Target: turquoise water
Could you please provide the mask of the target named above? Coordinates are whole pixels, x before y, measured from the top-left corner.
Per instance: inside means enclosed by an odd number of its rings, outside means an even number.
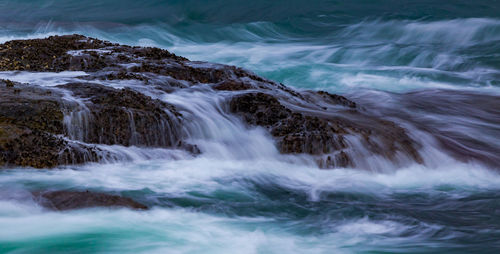
[[[499,88],[500,18],[500,4],[496,1],[374,1],[275,1],[163,1],[100,1],[93,3],[84,3],[80,1],[14,1],[4,0],[0,5],[0,41],[17,38],[42,37],[48,34],[78,33],[127,44],[163,47],[191,59],[218,62],[242,66],[266,77],[297,87],[329,89],[344,92],[358,87],[398,91],[422,88],[442,87],[446,88],[463,87]]]
[[[132,162],[62,168],[51,171],[23,169],[0,170],[0,253],[376,253],[495,253],[500,251],[500,179],[497,156],[500,149],[500,112],[493,96],[484,104],[485,95],[497,96],[500,92],[500,1],[399,1],[387,0],[365,1],[233,1],[229,0],[201,1],[21,1],[1,0],[0,5],[0,41],[43,37],[56,34],[78,33],[125,44],[162,47],[193,60],[209,61],[241,66],[267,78],[301,89],[321,89],[343,94],[369,105],[369,109],[401,121],[423,145],[422,152],[427,164],[398,168],[388,163],[377,173],[364,168],[323,171],[311,166],[287,162],[277,155],[269,139],[257,130],[250,134],[220,120],[216,134],[199,138],[205,141],[201,146],[212,150],[198,158],[182,157],[175,160],[136,160]],[[131,197],[152,207],[152,211],[140,212],[125,210],[93,209],[65,212],[52,212],[42,209],[29,198],[29,192],[37,189],[68,189],[105,191]],[[434,138],[421,129],[437,131],[477,153],[491,157],[493,162],[486,165],[476,161],[462,162],[436,146]],[[210,109],[210,100],[200,95],[194,105]],[[180,94],[169,99],[184,103]],[[456,93],[437,93],[436,88]],[[240,140],[249,140],[243,149]]]

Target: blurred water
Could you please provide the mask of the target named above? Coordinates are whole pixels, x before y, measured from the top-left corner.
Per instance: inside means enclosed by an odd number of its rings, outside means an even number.
[[[119,161],[53,170],[9,169],[0,171],[0,253],[235,253],[463,253],[494,253],[500,251],[500,177],[498,173],[500,141],[500,110],[498,100],[500,89],[500,1],[398,1],[388,0],[366,1],[239,1],[233,0],[197,1],[94,1],[2,0],[0,4],[0,41],[43,37],[56,34],[78,33],[125,44],[161,47],[191,59],[238,65],[273,80],[301,89],[320,89],[343,94],[363,105],[370,112],[397,122],[407,128],[412,137],[424,144],[421,151],[427,164],[396,168],[388,162],[377,160],[385,168],[384,173],[371,172],[370,168],[319,170],[303,158],[279,155],[266,133],[260,129],[248,129],[236,119],[224,114],[223,99],[202,89],[176,92],[162,97],[180,108],[191,123],[185,130],[204,153],[198,158],[176,151],[118,147],[102,147],[117,152],[133,162]],[[105,191],[131,197],[152,207],[152,211],[140,212],[124,210],[90,209],[57,213],[44,210],[33,202],[29,192],[41,189],[64,189]],[[39,85],[52,86],[70,81],[85,73],[24,73],[2,72],[0,77]],[[135,86],[133,84],[108,82],[113,87]],[[443,144],[456,150],[451,154],[442,151]]]

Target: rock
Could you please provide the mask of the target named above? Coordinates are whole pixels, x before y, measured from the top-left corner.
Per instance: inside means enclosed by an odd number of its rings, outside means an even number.
[[[213,88],[210,92],[219,93],[227,99],[229,112],[242,118],[248,125],[265,127],[275,139],[277,148],[284,154],[308,154],[314,157],[322,168],[355,166],[354,156],[359,156],[361,147],[352,144],[353,139],[370,153],[395,160],[401,154],[417,162],[423,162],[417,150],[419,144],[408,136],[405,129],[392,122],[367,113],[361,106],[345,97],[322,91],[297,91],[282,84],[270,81],[237,67],[218,64],[191,61],[162,49],[124,46],[78,35],[63,36],[54,36],[44,39],[10,41],[0,45],[0,70],[14,71],[19,70],[52,72],[69,71],[85,71],[86,75],[78,78],[80,82],[73,82],[50,88],[44,88],[7,81],[0,81],[0,126],[2,131],[0,147],[2,156],[0,164],[42,167],[99,160],[108,155],[91,145],[96,144],[174,148],[184,149],[194,154],[201,152],[195,144],[188,144],[184,139],[187,135],[183,115],[171,104],[150,97],[196,86]],[[99,84],[103,81],[121,84],[118,80],[124,80],[125,88],[116,88]],[[33,148],[29,146],[43,143],[48,145]],[[37,159],[47,163],[36,163]]]
[[[213,89],[223,91],[236,91],[247,90],[253,88],[251,85],[244,82],[232,80],[225,80],[213,86]]]
[[[181,141],[180,115],[173,106],[128,89],[115,89],[95,84],[81,83],[83,84],[67,84],[56,89],[17,84],[18,93],[8,86],[0,86],[0,166],[18,166],[40,168],[51,168],[59,165],[76,164],[99,161],[104,158],[112,158],[113,155],[94,146],[92,144],[122,145],[127,146],[133,145],[153,147],[175,147],[185,149],[194,154],[201,152],[196,146]],[[65,115],[81,110],[74,102],[65,100],[59,88],[64,88],[74,93],[74,96],[87,100],[88,119],[87,123],[74,121],[64,125]],[[83,135],[75,135],[74,130],[78,132],[88,132]]]
[[[346,139],[347,134],[359,137],[366,148],[372,153],[381,155],[393,160],[397,152],[405,154],[415,161],[421,163],[422,159],[414,146],[415,142],[407,135],[405,130],[394,123],[367,115],[358,110],[354,110],[356,104],[341,96],[334,96],[320,91],[320,96],[326,99],[321,105],[329,104],[340,105],[346,108],[345,110],[332,112],[322,107],[305,110],[292,109],[285,106],[274,96],[264,93],[247,93],[233,97],[230,102],[230,112],[240,115],[246,123],[267,128],[272,136],[276,138],[278,149],[284,154],[294,154],[307,153],[317,157],[319,165],[324,168],[337,167],[350,167],[356,163],[349,154],[350,147]],[[316,98],[316,103],[321,98]]]
[[[63,71],[79,71],[96,72],[104,70],[118,71],[105,76],[111,79],[134,79],[138,77],[136,73],[153,73],[172,77],[178,80],[184,80],[196,83],[216,83],[230,79],[234,74],[238,77],[248,77],[258,80],[262,79],[239,68],[227,65],[223,68],[215,68],[202,63],[189,62],[186,58],[180,57],[162,49],[147,47],[133,47],[115,44],[75,34],[63,36],[52,36],[45,39],[18,40],[10,41],[0,45],[0,71],[17,70],[58,72]],[[134,63],[129,72],[123,65]]]
[[[356,103],[352,101],[349,100],[343,96],[338,95],[334,94],[331,94],[325,91],[318,91],[317,93],[323,97],[321,98],[323,98],[330,102],[334,104],[338,104],[351,108],[356,108]]]
[[[111,43],[101,41],[92,39],[79,35],[74,35],[70,36],[54,36],[44,39],[20,40],[9,41],[4,44],[0,45],[0,70],[18,70],[41,71],[61,71],[68,70],[70,66],[71,57],[66,53],[71,50],[96,49],[112,45]],[[98,69],[103,66],[98,60],[91,62],[92,67]]]
[[[140,210],[148,210],[147,206],[135,201],[130,198],[115,195],[85,191],[51,191],[47,192],[34,193],[35,199],[37,201],[43,206],[49,209],[60,211],[96,207],[123,207]]]
[[[60,104],[60,96],[48,90],[40,88],[17,85],[19,88],[19,92],[15,92],[8,88],[0,86],[0,166],[18,166],[40,168],[45,168],[52,167],[63,164],[74,164],[99,160],[100,156],[97,148],[67,141],[58,135],[64,133],[63,124],[63,115]]]
[[[171,105],[155,99],[127,88],[123,89],[116,89],[96,84],[88,83],[73,83],[64,85],[59,87],[64,88],[72,92],[74,96],[86,100],[85,104],[88,110],[88,122],[83,126],[75,125],[76,131],[85,131],[85,133],[79,137],[73,135],[74,138],[87,143],[91,143],[113,145],[117,144],[127,146],[133,145],[153,147],[175,147],[177,143],[181,140],[181,114]]]
[[[14,87],[14,82],[13,82],[9,80],[4,79],[0,79],[0,82],[5,83],[6,87],[10,87],[10,88]]]
[[[32,87],[18,85],[16,93],[12,88],[0,86],[0,123],[17,125],[48,132],[55,134],[62,134],[64,130],[63,125],[63,113],[61,107],[61,94],[55,93],[51,90],[38,87]],[[11,82],[13,87],[14,82]]]
[[[102,156],[99,149],[80,144],[73,144],[61,138],[48,133],[37,130],[32,130],[18,126],[0,123],[0,166],[18,166],[38,168],[51,168],[59,165],[72,164],[78,164],[86,162],[95,162],[100,160]]]

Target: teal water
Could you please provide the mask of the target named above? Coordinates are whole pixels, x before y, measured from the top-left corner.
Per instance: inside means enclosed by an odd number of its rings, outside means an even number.
[[[321,89],[343,94],[367,105],[372,110],[402,122],[424,146],[422,150],[427,164],[396,168],[388,163],[377,173],[364,168],[323,171],[311,166],[283,161],[271,146],[271,142],[257,130],[245,150],[225,136],[231,133],[240,140],[249,134],[219,122],[220,133],[206,138],[206,147],[214,147],[213,152],[195,159],[185,157],[175,160],[136,160],[132,162],[64,168],[51,171],[35,171],[28,169],[11,169],[0,171],[0,253],[352,253],[496,253],[500,251],[500,180],[498,161],[500,146],[500,114],[496,97],[500,92],[500,1],[408,1],[404,0],[346,1],[239,1],[235,0],[193,1],[91,1],[1,0],[0,5],[0,43],[12,39],[37,38],[57,34],[77,33],[125,44],[162,47],[193,60],[209,61],[241,66],[267,78],[301,89]],[[153,207],[152,211],[140,212],[125,210],[93,209],[57,213],[43,210],[29,198],[29,192],[37,189],[86,189],[116,193],[131,197]],[[431,133],[437,133],[451,142],[456,142],[469,154],[476,153],[491,160],[487,165],[475,161],[463,162],[441,151]]]
[[[163,47],[194,60],[203,60],[231,64],[245,67],[265,77],[298,87],[329,89],[343,91],[361,87],[377,89],[403,91],[410,89],[426,87],[499,87],[499,77],[500,3],[494,0],[482,1],[369,1],[274,1],[178,1],[101,1],[93,3],[84,3],[80,1],[14,1],[4,0],[1,4],[0,35],[1,41],[17,38],[41,37],[50,34],[79,33],[122,43]]]

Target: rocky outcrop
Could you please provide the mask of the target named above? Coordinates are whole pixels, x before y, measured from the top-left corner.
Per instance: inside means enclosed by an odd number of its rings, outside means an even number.
[[[0,70],[6,71],[15,70],[42,71],[63,71],[71,69],[72,65],[75,65],[77,60],[72,58],[67,52],[73,50],[83,50],[98,49],[106,46],[110,46],[113,44],[97,40],[94,40],[78,35],[72,36],[55,36],[44,39],[22,40],[9,41],[4,44],[0,45]],[[99,57],[94,58],[81,59],[81,63],[80,68],[98,70],[105,66],[105,65]]]
[[[401,155],[418,162],[422,160],[417,150],[418,146],[407,134],[405,129],[394,123],[369,114],[358,104],[342,96],[320,91],[298,91],[262,78],[240,68],[217,64],[193,62],[161,49],[124,46],[78,35],[55,36],[44,39],[13,41],[0,45],[0,71],[15,71],[20,70],[38,72],[83,71],[87,73],[73,81],[54,87],[39,87],[35,84],[26,85],[10,81],[0,81],[0,165],[13,165],[37,167],[51,167],[56,165],[98,161],[107,156],[106,151],[100,151],[97,145],[112,145],[179,148],[195,153],[200,152],[196,145],[186,143],[185,120],[181,111],[167,101],[157,99],[166,94],[193,87],[212,87],[212,92],[227,98],[228,113],[238,116],[249,125],[263,127],[275,138],[278,149],[284,154],[308,154],[316,158],[321,167],[347,167],[356,164],[353,156],[360,153],[360,148],[354,140],[370,153],[393,159]]]
[[[73,123],[72,126],[74,133],[69,133],[69,136],[87,143],[92,143],[112,145],[117,144],[127,146],[134,145],[156,147],[175,147],[181,140],[180,126],[181,116],[173,106],[127,88],[123,89],[117,89],[106,87],[102,85],[89,83],[71,83],[59,87],[70,90],[74,96],[84,101],[85,109],[87,112],[87,123]]]
[[[96,161],[100,160],[99,149],[94,147],[68,141],[58,135],[64,133],[63,122],[63,115],[60,98],[61,95],[39,87],[29,87],[11,82],[1,81],[0,86],[0,165],[22,166],[40,168],[53,167],[62,164],[70,164]]]
[[[305,153],[317,156],[319,166],[324,167],[349,167],[355,164],[350,155],[350,146],[346,139],[347,135],[358,136],[369,151],[392,159],[399,152],[407,155],[417,162],[423,162],[415,147],[413,142],[406,133],[404,129],[392,122],[383,120],[364,114],[356,108],[356,104],[341,96],[329,94],[325,92],[318,92],[315,101],[319,102],[321,98],[325,98],[324,104],[339,105],[345,109],[334,112],[329,111],[328,108],[318,107],[310,109],[302,108],[293,109],[284,105],[276,98],[266,93],[247,93],[233,97],[230,102],[230,108],[233,113],[241,115],[246,123],[262,126],[268,129],[272,136],[276,138],[279,150],[283,153]]]
[[[37,130],[33,130],[13,125],[5,124],[0,124],[0,165],[9,166],[19,166],[39,168],[51,168],[59,165],[72,164],[78,164],[86,162],[97,162],[102,158],[100,154],[102,151],[94,147],[69,142],[61,138],[48,133]]]
[[[35,200],[41,205],[49,209],[61,211],[95,207],[124,207],[139,210],[148,210],[147,206],[135,201],[130,198],[103,193],[99,193],[87,191],[50,191],[46,192],[34,193]]]
[[[112,158],[113,154],[98,148],[92,144],[121,145],[128,146],[132,145],[154,147],[175,147],[185,149],[194,154],[199,153],[199,149],[195,146],[182,141],[180,129],[180,115],[172,106],[129,89],[115,89],[96,84],[85,83],[77,84],[67,84],[56,89],[33,86],[7,81],[0,81],[0,165],[9,166],[18,166],[40,168],[48,168],[60,165],[77,164],[88,162],[97,162],[105,158]],[[83,100],[83,106],[71,100],[64,99],[63,91],[69,91],[74,96]],[[65,123],[65,118],[70,118],[69,122]],[[74,112],[79,114],[70,117]]]

